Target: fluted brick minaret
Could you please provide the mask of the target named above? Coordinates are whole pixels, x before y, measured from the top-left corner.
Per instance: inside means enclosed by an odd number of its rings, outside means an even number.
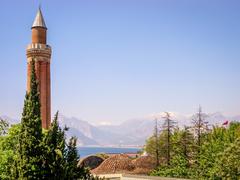
[[[51,52],[51,48],[47,43],[47,29],[40,7],[35,18],[32,28],[32,43],[28,45],[27,50],[27,90],[29,93],[30,89],[31,67],[31,61],[35,59],[35,64],[36,74],[39,85],[40,98],[41,106],[41,111],[42,127],[46,129],[50,128],[51,120],[51,93],[50,70]]]

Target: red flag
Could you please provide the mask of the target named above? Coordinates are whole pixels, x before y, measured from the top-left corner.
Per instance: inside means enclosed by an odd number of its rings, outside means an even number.
[[[228,120],[227,120],[221,125],[228,125]]]

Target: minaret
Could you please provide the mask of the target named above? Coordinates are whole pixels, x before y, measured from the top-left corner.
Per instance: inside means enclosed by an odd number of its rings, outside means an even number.
[[[41,106],[41,111],[42,127],[46,129],[50,128],[51,120],[51,93],[50,70],[51,52],[51,48],[47,43],[47,29],[40,7],[35,18],[35,19],[31,29],[32,29],[32,43],[28,45],[27,50],[27,90],[29,93],[30,89],[31,67],[31,61],[35,59],[35,64],[36,74],[39,85],[40,98]]]

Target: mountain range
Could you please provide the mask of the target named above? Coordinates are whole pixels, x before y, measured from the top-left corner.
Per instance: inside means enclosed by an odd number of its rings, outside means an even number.
[[[73,117],[70,118],[63,115],[59,115],[59,123],[62,127],[66,125],[70,129],[67,133],[67,137],[76,136],[78,139],[78,145],[81,146],[126,146],[130,147],[142,146],[145,144],[146,139],[152,135],[155,123],[154,118],[158,118],[160,126],[163,121],[162,117],[164,113],[160,113],[150,117],[139,118],[128,120],[118,125],[93,125],[83,120]],[[220,125],[227,120],[231,121],[235,120],[238,121],[240,120],[240,116],[230,117],[225,116],[221,113],[217,112],[217,113],[208,114],[206,119],[210,125]],[[171,113],[172,119],[176,121],[179,126],[182,127],[185,125],[190,125],[192,117],[191,115],[184,115],[176,113]],[[18,123],[19,121],[6,116],[0,116],[4,119],[8,120],[10,124]]]

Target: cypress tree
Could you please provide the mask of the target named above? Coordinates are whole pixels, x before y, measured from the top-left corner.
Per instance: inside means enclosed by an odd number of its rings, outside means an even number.
[[[65,130],[67,129],[62,130],[59,126],[58,119],[58,112],[57,112],[51,125],[51,126],[44,139],[45,155],[45,169],[45,178],[54,179],[52,180],[59,179],[59,177],[63,178],[65,175],[65,169],[66,163],[65,158],[64,158],[66,153],[65,142]]]
[[[68,144],[67,148],[66,161],[66,179],[70,179],[75,180],[80,179],[85,180],[94,179],[90,174],[87,168],[86,170],[84,167],[78,166],[79,157],[76,146],[77,138],[75,137],[71,137]]]
[[[19,179],[41,179],[42,173],[41,169],[43,160],[42,159],[42,146],[41,148],[42,136],[41,118],[40,107],[40,97],[38,89],[38,83],[36,79],[35,66],[34,58],[31,62],[31,74],[30,91],[26,93],[23,111],[22,115],[20,132],[19,137],[19,143],[18,154],[19,158],[18,167]]]
[[[57,113],[49,130],[43,133],[41,123],[40,100],[40,95],[38,89],[38,83],[36,78],[34,58],[31,62],[31,74],[30,91],[26,93],[23,110],[20,130],[18,138],[17,155],[16,160],[13,165],[17,167],[14,171],[12,179],[48,179],[59,180],[72,179],[70,180],[79,179],[94,179],[90,174],[88,170],[83,167],[78,167],[77,165],[79,158],[77,151],[76,144],[76,138],[71,138],[69,143],[67,146],[66,141],[65,132],[68,128],[60,129],[58,122],[58,113]]]
[[[58,119],[58,112],[57,112],[49,130],[46,135],[44,139],[45,159],[44,175],[43,179],[60,180],[68,180],[83,179],[90,180],[91,175],[90,174],[88,170],[83,167],[76,166],[78,165],[79,157],[78,152],[76,147],[76,143],[77,139],[74,137],[70,138],[70,140],[68,144],[66,142],[66,137],[65,133],[68,129],[66,127],[63,129],[59,126]]]

